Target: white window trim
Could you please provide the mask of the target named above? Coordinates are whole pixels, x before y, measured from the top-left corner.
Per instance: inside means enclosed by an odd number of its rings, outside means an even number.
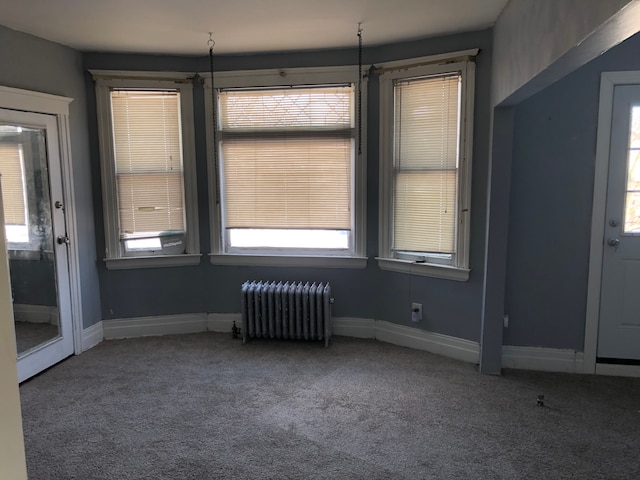
[[[279,255],[274,252],[242,254],[224,252],[222,237],[222,219],[221,204],[216,203],[218,198],[214,160],[211,79],[209,71],[197,74],[204,78],[206,125],[206,133],[209,185],[211,244],[210,262],[215,265],[260,266],[345,268],[365,268],[367,264],[366,251],[366,155],[367,85],[366,78],[363,78],[361,95],[362,101],[362,152],[361,159],[355,152],[354,183],[354,202],[355,206],[354,225],[354,251],[352,256],[335,256],[323,255],[322,249],[303,255],[298,255],[287,253]],[[216,89],[242,87],[265,87],[287,85],[308,85],[350,83],[358,82],[358,66],[324,67],[281,69],[249,70],[225,72],[214,72],[214,84]],[[363,73],[368,70],[369,66],[362,66]]]
[[[197,198],[197,191],[192,74],[169,72],[142,72],[90,70],[95,82],[100,146],[106,252],[104,260],[108,269],[125,269],[196,265],[200,262]],[[110,112],[110,89],[115,87],[120,88],[159,88],[176,89],[180,91],[180,96],[183,149],[183,169],[186,230],[186,253],[177,255],[165,255],[124,257],[119,235],[116,182]]]
[[[411,59],[379,65],[379,69],[387,70],[380,75],[380,199],[379,222],[379,248],[378,265],[380,269],[431,277],[462,281],[467,281],[469,276],[469,268],[472,152],[475,79],[475,63],[466,59],[477,55],[478,49],[441,55]],[[393,80],[425,75],[450,73],[458,71],[462,73],[461,141],[458,185],[458,206],[455,265],[432,263],[425,261],[411,261],[394,257],[391,247],[393,202],[392,193],[393,129],[394,110],[393,105]]]

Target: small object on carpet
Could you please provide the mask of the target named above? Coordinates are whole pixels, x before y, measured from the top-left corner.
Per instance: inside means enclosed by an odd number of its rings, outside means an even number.
[[[232,337],[233,339],[237,339],[240,338],[241,330],[241,329],[236,326],[236,322],[234,320],[232,328]]]

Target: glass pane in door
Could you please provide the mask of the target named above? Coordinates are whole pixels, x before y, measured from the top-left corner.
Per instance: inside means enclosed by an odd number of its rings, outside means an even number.
[[[640,106],[634,105],[631,110],[631,122],[628,157],[627,164],[627,179],[625,205],[625,210],[624,233],[629,234],[640,234]]]
[[[56,264],[52,223],[50,183],[45,129],[14,125],[0,124],[0,170],[5,221],[4,225],[7,243],[13,301],[18,357],[60,336],[60,319],[56,275]]]

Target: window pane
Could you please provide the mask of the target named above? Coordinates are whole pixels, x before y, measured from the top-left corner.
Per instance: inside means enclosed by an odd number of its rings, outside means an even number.
[[[393,249],[412,252],[453,253],[455,244],[455,218],[457,174],[455,171],[423,172],[399,173],[395,176],[394,189],[395,196],[394,209],[394,228]]]
[[[5,224],[5,233],[7,242],[12,243],[29,243],[29,229],[27,225],[13,225]]]
[[[150,232],[185,231],[184,207],[182,143],[180,108],[180,94],[176,91],[157,91],[113,90],[111,96],[115,162],[120,218],[120,236],[124,238]]]
[[[150,232],[145,236],[122,239],[121,240],[126,252],[130,254],[140,254],[144,255],[160,253],[167,255],[179,255],[185,253],[185,235],[181,232],[172,232],[168,234],[165,232]]]
[[[111,92],[112,105],[116,172],[182,171],[182,154],[179,92],[133,91],[115,90]]]
[[[628,192],[626,196],[625,221],[625,233],[640,233],[640,192]]]
[[[224,91],[220,93],[220,102],[222,130],[235,129],[274,129],[319,128],[326,129],[352,127],[352,108],[353,86],[339,86],[339,87],[270,89],[260,90],[242,90]]]
[[[2,196],[4,208],[5,224],[27,226],[27,215],[24,179],[24,169],[22,147],[19,143],[0,143],[0,170],[2,185]]]
[[[349,238],[350,232],[345,230],[295,230],[273,229],[229,229],[229,242],[231,247],[244,248],[295,248],[318,249],[345,249],[349,248]]]
[[[625,204],[625,216],[624,233],[640,233],[640,106],[635,106],[631,108],[630,148],[628,154],[626,195]]]
[[[442,254],[455,254],[457,187],[457,174],[459,151],[459,131],[461,75],[455,74],[415,78],[397,81],[394,85],[394,153],[393,249],[398,252]]]
[[[459,129],[459,104],[461,77],[457,74],[454,75],[420,78],[396,82],[394,92],[395,97],[394,166],[401,169],[448,168],[456,168],[458,161]]]
[[[349,248],[352,218],[353,120],[353,85],[341,86],[228,90],[220,93],[219,102],[221,113],[222,140],[220,146],[224,202],[224,220],[230,246],[241,248]]]
[[[155,237],[153,238],[148,238],[134,239],[125,241],[126,248],[129,250],[151,250],[153,251],[162,249],[161,242],[159,237]]]
[[[122,174],[117,176],[121,237],[126,237],[148,232],[177,231],[184,231],[183,186],[182,176],[178,173],[168,174]]]
[[[221,145],[224,168],[226,223],[227,228],[297,228],[349,230],[351,222],[351,162],[352,140],[343,138],[314,138],[284,139],[264,139],[226,141]]]
[[[640,150],[630,150],[628,157],[628,164],[627,187],[627,191],[640,191]]]
[[[634,149],[640,149],[640,106],[633,106],[632,111],[630,143],[630,148]]]

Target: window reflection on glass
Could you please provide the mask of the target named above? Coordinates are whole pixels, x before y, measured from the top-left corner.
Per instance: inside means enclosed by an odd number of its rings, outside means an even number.
[[[60,328],[52,223],[48,163],[46,145],[46,133],[44,129],[10,125],[0,125],[0,171],[7,243],[15,325],[17,351],[20,357],[59,336]]]
[[[640,233],[640,105],[632,107],[630,135],[628,158],[627,180],[625,204],[625,216],[624,233]]]
[[[27,218],[28,218],[24,168],[23,149],[20,143],[0,143],[0,170],[2,185],[2,191],[5,219],[5,226],[6,238],[8,243],[27,243],[29,240]]]

